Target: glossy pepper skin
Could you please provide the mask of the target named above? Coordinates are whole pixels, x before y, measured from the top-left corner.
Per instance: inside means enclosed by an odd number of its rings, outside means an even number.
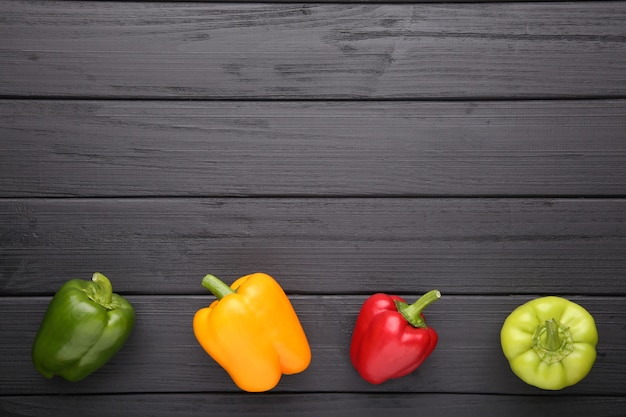
[[[434,329],[427,326],[421,311],[431,303],[440,298],[441,294],[436,290],[432,290],[420,298],[415,304],[408,305],[401,297],[379,293],[373,295],[366,300],[362,306],[356,322],[352,337],[350,349],[350,357],[353,365],[363,379],[372,384],[380,384],[390,379],[399,378],[409,374],[419,367],[435,348],[438,340],[438,336]]]
[[[205,276],[202,283],[204,287],[210,290],[217,298],[211,305],[196,312],[193,322],[194,333],[201,346],[216,362],[226,370],[236,385],[241,389],[248,392],[262,392],[270,390],[277,385],[283,374],[295,374],[304,371],[311,362],[311,351],[304,331],[291,303],[281,287],[271,276],[263,273],[255,273],[239,278],[229,287],[212,275]]]
[[[527,384],[546,390],[559,390],[578,383],[590,372],[596,358],[596,346],[598,342],[598,335],[594,319],[589,312],[579,305],[561,297],[549,296],[532,300],[516,308],[505,320],[501,330],[501,346],[513,372]]]
[[[58,375],[71,382],[80,381],[102,366],[124,345],[134,326],[135,314],[133,307],[126,299],[112,292],[111,282],[103,275],[95,272],[91,281],[76,279],[69,280],[58,290],[50,302],[34,341],[32,349],[32,360],[35,367],[44,377],[49,378]]]

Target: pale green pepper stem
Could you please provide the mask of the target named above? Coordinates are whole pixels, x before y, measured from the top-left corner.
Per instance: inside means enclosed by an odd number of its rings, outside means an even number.
[[[561,361],[573,351],[573,342],[569,328],[562,325],[554,318],[538,325],[532,337],[533,348],[541,360],[549,364]]]
[[[559,335],[559,327],[555,320],[554,319],[545,321],[546,333],[544,345],[543,345],[546,350],[552,351],[556,351],[560,348],[562,343],[561,339]]]
[[[223,282],[216,277],[210,274],[208,274],[203,278],[202,283],[203,287],[207,288],[218,300],[220,300],[227,295],[235,293],[236,292]]]
[[[409,305],[406,303],[396,301],[396,306],[398,310],[409,323],[414,327],[423,328],[427,328],[427,326],[421,315],[422,311],[429,305],[440,298],[441,298],[441,293],[437,290],[431,290],[418,299],[415,303]]]

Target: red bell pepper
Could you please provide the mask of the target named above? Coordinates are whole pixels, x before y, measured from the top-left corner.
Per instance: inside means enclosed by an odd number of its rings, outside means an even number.
[[[381,384],[389,379],[402,377],[411,373],[433,352],[438,340],[438,336],[435,330],[426,325],[422,311],[427,306],[441,297],[439,290],[432,290],[424,295],[412,305],[408,305],[405,300],[397,296],[378,293],[371,296],[363,304],[356,322],[351,341],[350,354],[352,363],[363,379],[373,384]]]

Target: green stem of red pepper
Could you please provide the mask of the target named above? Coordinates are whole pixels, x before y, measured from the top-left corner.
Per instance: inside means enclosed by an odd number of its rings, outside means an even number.
[[[426,307],[441,297],[441,293],[437,290],[431,290],[418,299],[416,302],[410,305],[404,302],[396,301],[396,306],[398,310],[402,315],[413,327],[420,328],[428,328],[421,314]]]

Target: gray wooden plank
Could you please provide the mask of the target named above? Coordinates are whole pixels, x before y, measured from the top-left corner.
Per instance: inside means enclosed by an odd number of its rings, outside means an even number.
[[[105,395],[0,397],[0,411],[4,411],[7,416],[38,417],[76,416],[107,417],[113,415],[149,415],[153,417],[189,417],[209,414],[215,417],[251,416],[344,417],[351,414],[366,417],[378,417],[382,415],[409,413],[442,417],[456,417],[460,415],[471,417],[526,417],[532,415],[565,415],[569,417],[610,416],[621,416],[626,405],[625,397],[597,396],[529,396],[413,394],[378,395],[373,393],[365,394],[310,394],[242,395],[201,393],[197,394],[171,394]]]
[[[456,0],[452,1],[448,0],[396,0],[392,1],[370,0],[343,0],[339,2],[336,0],[316,0],[313,4],[336,3],[343,3],[348,4],[352,3],[363,4],[372,3],[376,4],[387,3],[397,4],[408,3],[483,3],[496,2],[500,3],[513,2],[519,2],[519,0]],[[312,3],[304,0],[218,0],[195,0],[195,2],[206,3],[229,3],[227,4],[270,3],[310,4]],[[190,0],[167,0],[171,3],[175,3],[179,2],[188,3]],[[154,3],[154,0],[132,0],[136,2],[143,2]],[[524,0],[524,2],[545,2],[545,0]],[[591,0],[572,0],[569,2],[588,2]],[[98,1],[111,2],[111,0],[89,0],[92,1]],[[622,0],[604,0],[607,1],[624,1]]]
[[[320,196],[445,196],[456,195],[479,196],[552,195],[556,196],[623,195],[626,190],[626,100],[570,101],[456,102],[212,102],[0,100],[0,196]]]
[[[291,296],[292,302],[310,341],[313,359],[309,368],[303,373],[284,377],[272,392],[323,393],[438,393],[543,395],[548,393],[525,384],[512,374],[500,348],[499,333],[503,320],[516,306],[532,298],[528,296],[448,296],[444,293],[441,299],[429,307],[425,314],[428,322],[439,333],[439,344],[433,353],[416,372],[406,377],[375,386],[360,379],[349,360],[349,344],[354,322],[365,296]],[[59,378],[45,379],[34,370],[30,357],[30,346],[50,297],[0,297],[0,324],[4,338],[0,348],[0,391],[5,395],[124,393],[173,393],[240,392],[225,373],[197,344],[191,326],[193,313],[215,299],[211,296],[127,296],[137,312],[136,327],[123,349],[104,367],[78,384],[69,383]],[[590,374],[578,384],[557,393],[561,395],[624,395],[626,390],[626,303],[624,297],[598,297],[574,296],[569,298],[584,306],[595,318],[599,333],[598,358]],[[408,294],[407,301],[415,300],[418,295]]]
[[[360,198],[306,199],[173,199],[0,199],[0,294],[52,294],[64,280],[75,277],[88,279],[96,269],[112,278],[120,291],[136,294],[205,294],[200,282],[205,273],[212,273],[230,282],[239,276],[260,270],[274,275],[291,294],[356,294],[384,290],[407,293],[424,291],[436,287],[445,292],[458,294],[540,292],[584,294],[626,294],[626,199],[366,199]]]
[[[0,96],[94,97],[249,98],[353,98],[582,97],[623,97],[626,91],[626,2],[466,3],[434,4],[227,4],[147,2],[117,2],[113,8],[107,2],[42,2],[25,0],[0,2]]]

